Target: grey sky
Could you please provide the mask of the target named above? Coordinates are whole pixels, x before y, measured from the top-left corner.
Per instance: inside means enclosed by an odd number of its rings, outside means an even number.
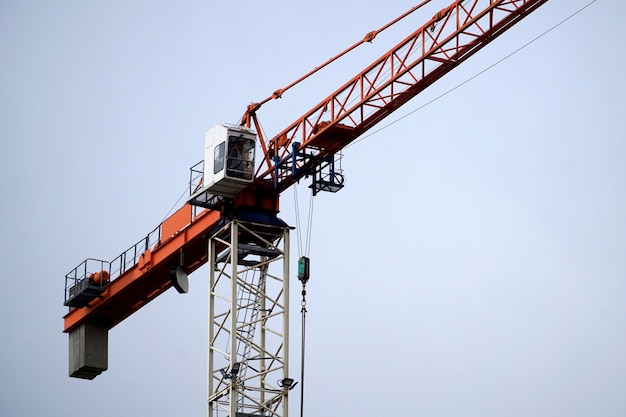
[[[618,0],[600,0],[517,54],[440,99],[346,150],[343,165],[348,184],[340,193],[316,196],[311,246],[312,278],[308,288],[306,415],[521,416],[626,416],[626,219],[625,64],[622,57],[626,6]],[[0,193],[0,245],[4,269],[1,294],[3,342],[0,346],[0,416],[188,416],[205,414],[206,385],[207,272],[204,267],[190,278],[190,294],[167,293],[112,330],[109,337],[109,370],[90,382],[67,377],[67,335],[63,334],[63,276],[87,257],[112,259],[160,223],[186,188],[189,167],[201,159],[204,132],[219,122],[236,123],[250,102],[260,100],[413,6],[413,2],[301,1],[264,2],[162,2],[0,1]],[[414,110],[512,52],[587,4],[588,0],[553,0],[397,112],[389,122]],[[270,136],[307,110],[409,31],[405,24],[259,111],[260,120]],[[294,310],[292,369],[299,368],[299,309]],[[281,199],[282,218],[294,226],[293,195],[288,190]],[[432,15],[414,17],[407,25],[415,27]],[[307,208],[306,183],[298,191]],[[297,284],[291,297],[299,307]]]

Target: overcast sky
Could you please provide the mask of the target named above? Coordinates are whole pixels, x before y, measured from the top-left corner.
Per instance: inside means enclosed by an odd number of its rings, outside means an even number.
[[[572,15],[592,0],[552,0],[382,123],[397,121],[344,151],[345,190],[315,198],[311,248],[312,276],[308,289],[306,416],[385,415],[512,417],[626,416],[626,167],[624,52],[626,4],[617,0],[599,0],[502,63],[423,108],[425,103],[459,85]],[[64,275],[87,257],[113,259],[160,223],[187,188],[188,168],[203,158],[203,133],[219,122],[237,123],[248,103],[264,98],[410,8],[415,3],[346,0],[242,2],[160,1],[22,1],[0,1],[0,242],[2,265],[0,369],[0,415],[9,417],[46,416],[203,416],[206,409],[207,268],[191,275],[189,295],[171,290],[109,332],[109,370],[92,381],[68,378],[68,337],[62,331]],[[449,2],[444,0],[312,79],[265,106],[258,114],[267,134],[275,134]],[[299,366],[299,287],[293,286],[292,369]],[[295,226],[293,194],[287,190],[281,199],[281,218]],[[299,195],[308,207],[307,184],[300,184]],[[299,415],[298,398],[292,399],[291,416]]]

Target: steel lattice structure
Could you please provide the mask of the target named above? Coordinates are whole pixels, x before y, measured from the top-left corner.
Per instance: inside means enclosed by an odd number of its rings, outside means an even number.
[[[282,417],[287,415],[287,394],[290,387],[288,363],[289,341],[288,327],[289,313],[289,228],[281,225],[271,225],[234,219],[226,224],[209,239],[209,282],[208,416],[213,417],[236,416],[263,416]]]
[[[481,49],[549,0],[457,0],[438,12],[429,20],[399,43],[272,138],[261,142],[265,158],[256,178],[271,180],[279,191],[287,188],[307,172],[313,156],[318,159],[332,156]],[[242,122],[261,131],[256,114],[260,106],[252,104],[242,118]],[[280,94],[276,93],[261,104],[271,98],[278,98],[283,94],[281,89]],[[433,1],[423,1],[416,9]],[[365,37],[373,39],[375,32]]]
[[[339,190],[343,185],[341,172],[335,167],[336,157],[347,146],[421,92],[549,0],[440,0],[445,6],[399,43],[345,83],[276,135],[265,138],[257,114],[262,104],[281,95],[312,72],[260,102],[249,105],[239,124],[258,136],[261,155],[260,163],[239,158],[253,166],[246,183],[231,193],[219,194],[207,184],[208,189],[200,188],[201,197],[191,199],[144,237],[111,262],[88,258],[65,276],[65,305],[70,309],[64,317],[64,330],[70,338],[70,376],[91,379],[107,369],[108,331],[173,286],[180,292],[187,292],[187,276],[208,262],[210,274],[208,381],[208,416],[213,417],[288,416],[288,391],[294,383],[289,374],[289,227],[277,218],[280,194],[296,182],[311,177],[313,192]],[[372,41],[380,31],[426,4],[437,4],[436,0],[423,0],[419,5],[379,30],[368,33],[360,43]],[[222,160],[235,157],[217,152],[204,158],[212,163],[221,158],[222,167],[209,169],[208,174],[227,171]],[[328,61],[342,57],[352,47]],[[189,192],[195,196],[200,183]]]

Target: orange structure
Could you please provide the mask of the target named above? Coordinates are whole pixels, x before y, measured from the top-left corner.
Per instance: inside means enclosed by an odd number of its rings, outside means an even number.
[[[288,90],[313,73],[341,57],[361,43],[370,42],[383,30],[408,15],[436,1],[426,0],[378,30],[370,32],[360,41],[311,72],[259,102],[248,106],[238,125],[258,134],[261,162],[256,164],[253,179],[235,193],[235,197],[211,191],[199,165],[192,168],[190,200],[151,232],[112,261],[87,259],[67,274],[65,305],[70,308],[64,319],[64,329],[79,349],[89,349],[90,342],[78,334],[93,331],[98,341],[106,340],[106,332],[171,287],[186,292],[185,277],[209,261],[208,240],[224,225],[244,212],[271,224],[279,209],[279,195],[294,183],[306,177],[311,177],[313,194],[323,191],[335,192],[343,187],[343,177],[335,165],[338,152],[539,7],[548,0],[457,0],[439,10],[412,33],[277,134],[268,138],[263,137],[257,114],[264,103],[279,98]],[[78,360],[70,366],[70,373],[81,378],[93,378],[106,368],[106,358],[95,366]],[[231,359],[230,372],[223,372],[223,380],[234,381],[241,363]],[[267,249],[255,246],[250,251],[267,254]],[[274,406],[259,406],[267,416]],[[219,158],[229,158],[222,153]]]

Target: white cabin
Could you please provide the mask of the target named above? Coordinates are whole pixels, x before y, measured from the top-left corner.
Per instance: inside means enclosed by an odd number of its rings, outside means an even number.
[[[233,198],[253,180],[255,167],[256,132],[243,126],[227,124],[219,124],[205,133],[205,145],[203,191],[216,195]]]

